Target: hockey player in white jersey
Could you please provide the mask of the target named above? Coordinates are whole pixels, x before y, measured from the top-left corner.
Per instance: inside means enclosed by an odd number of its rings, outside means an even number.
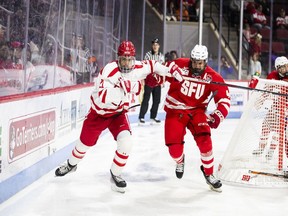
[[[78,163],[82,160],[89,148],[95,145],[102,131],[108,128],[117,143],[117,147],[110,171],[111,175],[111,181],[112,189],[118,192],[125,193],[126,183],[121,176],[123,169],[126,164],[133,144],[131,138],[131,130],[128,119],[127,114],[129,107],[129,96],[133,93],[137,95],[140,93],[141,87],[140,81],[146,78],[146,76],[152,73],[161,81],[162,76],[172,75],[179,83],[183,81],[181,71],[177,65],[171,65],[167,67],[156,61],[151,60],[141,61],[135,60],[135,49],[133,43],[129,41],[123,41],[118,48],[118,60],[108,63],[100,72],[95,82],[95,89],[90,97],[91,101],[91,108],[83,123],[80,139],[73,150],[66,164],[56,169],[55,176],[63,176],[70,172],[75,171]]]

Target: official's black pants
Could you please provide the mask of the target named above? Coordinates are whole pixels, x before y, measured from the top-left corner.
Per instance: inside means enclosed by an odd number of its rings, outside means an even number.
[[[161,86],[157,86],[152,88],[146,85],[144,87],[144,93],[143,100],[141,104],[139,116],[139,120],[140,118],[144,118],[146,113],[148,109],[150,97],[150,96],[152,92],[152,106],[150,110],[150,118],[152,119],[157,117],[158,109],[160,103],[161,97]]]

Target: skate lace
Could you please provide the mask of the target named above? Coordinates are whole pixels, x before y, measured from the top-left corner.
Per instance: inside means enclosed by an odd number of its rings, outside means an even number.
[[[176,172],[183,172],[184,170],[184,163],[180,163],[178,164],[177,164],[176,168]]]
[[[67,164],[62,166],[59,168],[60,173],[64,173],[68,172],[73,168],[71,167]]]
[[[215,175],[209,175],[211,176],[207,176],[208,181],[212,184],[214,184],[220,181],[218,179],[213,176]]]
[[[121,176],[117,176],[113,175],[115,181],[119,183],[121,182],[125,182],[124,181],[123,177],[122,179]]]

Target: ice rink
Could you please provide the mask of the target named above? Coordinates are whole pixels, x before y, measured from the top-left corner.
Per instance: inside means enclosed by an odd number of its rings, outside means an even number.
[[[183,215],[199,216],[212,216],[217,215],[222,216],[273,215],[282,216],[287,215],[288,189],[264,189],[234,186],[224,183],[222,188],[223,192],[219,193],[210,190],[200,170],[200,154],[190,133],[186,135],[185,144],[186,163],[184,177],[180,180],[175,177],[175,165],[168,153],[167,148],[164,144],[163,121],[160,125],[150,125],[140,126],[132,124],[134,146],[126,167],[123,177],[127,182],[127,189],[125,195],[110,190],[110,175],[109,171],[115,150],[116,144],[109,132],[103,134],[96,145],[88,152],[83,160],[79,165],[76,172],[63,177],[55,177],[53,170],[15,196],[0,205],[0,216],[7,216],[120,216],[158,216],[162,215],[169,216]],[[215,168],[217,168],[228,144],[233,131],[236,126],[238,119],[226,119],[218,129],[211,131],[214,143]]]

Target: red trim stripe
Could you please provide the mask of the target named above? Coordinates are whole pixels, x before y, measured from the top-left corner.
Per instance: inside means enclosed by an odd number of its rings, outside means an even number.
[[[118,151],[115,151],[117,156],[122,159],[128,159],[129,156],[121,155],[123,154],[118,153]]]
[[[119,69],[117,66],[116,68],[112,70],[112,72],[107,76],[109,77],[113,77],[118,71],[119,73]]]
[[[87,152],[80,152],[75,146],[74,150],[78,151],[76,152],[80,154],[85,154]]]
[[[117,166],[122,167],[126,165],[126,163],[119,163],[118,160],[117,162],[115,158],[113,161]]]
[[[72,154],[75,158],[82,159],[83,158],[85,154],[81,156],[80,156],[76,154],[75,153],[73,149]]]

